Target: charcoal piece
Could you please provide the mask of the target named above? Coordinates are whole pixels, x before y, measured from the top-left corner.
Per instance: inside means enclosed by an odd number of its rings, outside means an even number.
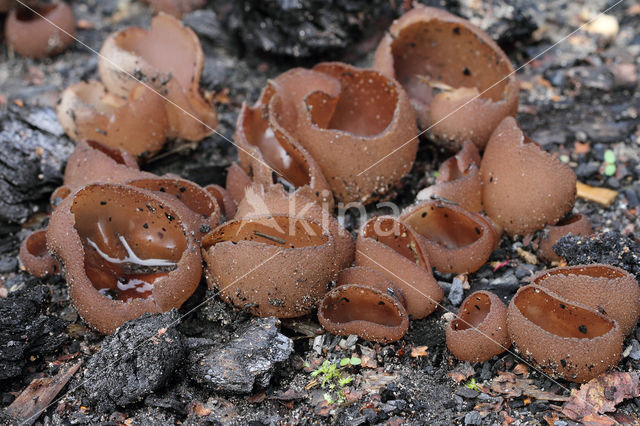
[[[259,387],[267,387],[277,364],[284,361],[290,356],[294,347],[291,339],[279,333],[278,328],[278,320],[274,318],[255,318],[248,325],[237,331],[237,337],[222,347],[218,346],[210,346],[193,350],[189,357],[189,369],[192,376],[197,382],[213,390],[232,393],[250,393],[256,384]]]
[[[622,268],[635,275],[636,279],[640,279],[640,244],[631,238],[618,232],[611,231],[587,236],[578,236],[568,235],[562,238],[553,246],[553,250],[560,256],[566,259],[568,265],[573,265],[599,263],[608,264]]]
[[[35,107],[24,107],[24,110],[13,106],[9,111],[0,115],[0,144],[3,154],[0,158],[0,223],[7,222],[20,223],[27,219],[33,212],[38,203],[46,201],[50,194],[62,181],[62,173],[65,162],[75,145],[65,137],[60,137],[58,127],[54,121],[55,114],[51,108]],[[39,127],[31,126],[30,122]]]
[[[182,335],[177,331],[176,326],[180,318],[176,309],[162,314],[146,314],[136,320],[128,321],[102,342],[101,349],[89,360],[84,376],[83,385],[89,399],[96,404],[98,411],[105,412],[111,411],[117,406],[123,406],[140,401],[163,386],[177,370],[182,361],[184,353]]]
[[[20,376],[27,360],[30,355],[37,355],[49,353],[55,350],[65,341],[66,337],[63,333],[66,327],[66,322],[59,318],[45,314],[45,307],[50,299],[49,289],[38,279],[19,275],[24,281],[16,291],[9,293],[8,297],[0,300],[0,381]]]
[[[394,14],[387,0],[245,0],[238,3],[237,33],[249,48],[273,54],[295,57],[309,57],[314,55],[334,53],[354,44],[362,38],[375,20],[383,15],[391,18]]]

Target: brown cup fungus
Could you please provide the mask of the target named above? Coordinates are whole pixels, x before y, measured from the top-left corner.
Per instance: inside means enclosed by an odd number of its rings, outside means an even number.
[[[443,291],[434,279],[428,257],[421,238],[409,226],[393,217],[376,217],[366,222],[360,231],[356,244],[355,264],[373,269],[384,275],[402,291],[407,301],[407,312],[415,319],[424,318],[434,311],[443,298]]]
[[[296,218],[285,215],[267,215],[227,222],[204,237],[202,241],[203,255],[207,264],[206,276],[210,289],[217,289],[222,300],[258,316],[276,316],[282,318],[298,317],[310,313],[327,291],[330,281],[336,278],[338,271],[334,264],[335,244],[331,234],[324,233],[321,224],[312,220]]]
[[[76,308],[85,321],[102,333],[111,333],[126,321],[136,318],[146,312],[157,313],[180,307],[195,290],[200,281],[202,269],[200,251],[196,241],[178,215],[165,201],[152,192],[129,186],[110,184],[90,184],[67,197],[52,214],[47,233],[47,247],[63,264],[71,298]]]
[[[225,218],[225,220],[235,217],[237,206],[235,202],[229,192],[224,188],[216,184],[210,184],[205,187],[209,194],[215,198]]]
[[[427,201],[410,208],[401,215],[401,219],[414,230],[421,240],[432,266],[443,273],[458,273],[475,272],[487,261],[496,244],[498,237],[490,223],[482,216],[476,213],[469,212],[460,207],[439,201]]]
[[[446,326],[446,340],[447,346],[452,354],[461,361],[478,362],[486,361],[494,356],[503,352],[512,345],[507,330],[507,306],[493,293],[486,291],[476,291],[467,297],[462,303],[457,317]]]
[[[375,54],[374,67],[399,81],[407,91],[421,127],[429,129],[439,142],[452,150],[458,150],[464,140],[471,140],[479,149],[484,147],[493,131],[503,118],[516,115],[518,106],[518,85],[512,65],[500,47],[483,31],[468,21],[440,9],[417,5],[394,22],[379,44]]]
[[[336,199],[345,202],[357,201],[370,202],[385,195],[411,168],[417,149],[415,117],[406,94],[398,83],[374,70],[363,70],[341,63],[322,63],[309,70],[299,68],[288,71],[269,83],[256,105],[252,108],[245,106],[238,122],[238,141],[261,151],[260,157],[295,187],[306,185],[320,196],[326,180]],[[256,162],[239,153],[245,172]],[[252,170],[254,174],[264,175],[265,171]],[[259,178],[258,183],[264,183],[268,176]]]
[[[617,364],[621,354],[623,336],[620,327],[616,321],[584,305],[565,299],[538,285],[528,285],[520,289],[513,298],[508,308],[507,321],[508,330],[513,343],[523,355],[533,362],[545,373],[576,382],[585,382],[601,374]]]
[[[58,54],[65,50],[73,41],[76,33],[75,24],[75,18],[71,8],[67,3],[57,1],[52,3],[37,3],[26,7],[21,5],[14,8],[9,12],[5,24],[5,36],[8,44],[20,55],[33,58],[40,59]]]
[[[236,163],[233,163],[228,167],[225,185],[225,189],[237,205],[244,199],[246,189],[252,185],[252,180],[244,170]]]
[[[211,134],[217,123],[217,116],[215,111],[199,92],[199,87],[204,58],[199,40],[195,33],[171,15],[160,13],[152,19],[151,29],[147,30],[135,27],[126,28],[110,35],[105,41],[100,52],[99,71],[102,83],[112,94],[125,98],[129,96],[140,81],[157,91],[166,98],[165,106],[169,124],[168,137],[177,137],[191,141],[197,141]]]
[[[593,227],[591,222],[587,216],[580,214],[575,214],[561,220],[554,225],[547,225],[543,230],[543,234],[539,243],[538,254],[547,261],[554,261],[559,262],[563,259],[553,251],[553,246],[563,237],[569,234],[576,236],[588,235],[593,232]]]
[[[198,241],[203,236],[220,223],[221,213],[216,198],[209,191],[190,181],[181,178],[160,177],[156,178],[137,179],[126,183],[129,185],[155,192],[157,196],[164,198],[169,205],[176,211]]]
[[[130,180],[142,178],[152,178],[157,177],[150,173],[141,171],[134,157],[126,151],[104,145],[95,141],[87,140],[77,144],[73,152],[67,161],[63,183],[68,190],[73,191],[89,183],[123,183]]]
[[[32,233],[24,239],[20,246],[19,257],[22,264],[28,273],[40,278],[59,273],[60,271],[60,266],[58,262],[48,251],[46,243],[46,228]]]
[[[372,269],[360,267],[354,267],[343,270],[338,277],[338,286],[329,292],[322,301],[318,309],[318,318],[321,325],[332,334],[341,335],[348,335],[355,334],[367,340],[386,343],[401,339],[407,331],[409,323],[408,315],[404,306],[402,292],[386,277]]]
[[[439,168],[435,184],[423,189],[417,194],[416,199],[420,201],[435,199],[444,199],[456,204],[465,209],[472,212],[478,212],[482,211],[482,182],[479,167],[481,160],[477,149],[473,143],[466,141],[463,145],[462,150],[456,155],[444,161]]]
[[[540,272],[533,277],[532,283],[548,289],[561,297],[584,305],[601,313],[617,321],[624,336],[628,335],[634,328],[640,315],[640,287],[633,275],[620,268],[602,264],[590,264],[555,268]]]
[[[151,156],[161,149],[164,144],[168,130],[168,124],[164,99],[152,90],[142,85],[135,86],[126,99],[108,92],[100,82],[92,80],[88,82],[81,82],[68,87],[62,94],[57,109],[58,118],[68,136],[76,141],[87,139],[98,141],[110,147],[123,149],[136,156]]]
[[[576,196],[576,175],[570,168],[546,152],[535,142],[526,137],[518,126],[514,118],[508,116],[500,124],[492,135],[484,153],[481,166],[484,211],[510,235],[526,235],[544,227],[548,224],[555,224],[572,209]]]

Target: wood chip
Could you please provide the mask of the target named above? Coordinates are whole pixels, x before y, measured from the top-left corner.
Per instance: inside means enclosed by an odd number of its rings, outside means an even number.
[[[414,358],[427,356],[429,355],[428,348],[427,346],[418,346],[416,347],[412,347],[411,352],[411,357]]]
[[[24,424],[33,424],[39,416],[49,405],[77,371],[82,363],[81,360],[72,365],[68,364],[62,367],[58,373],[52,377],[38,378],[33,380],[6,410],[6,413],[20,421]]]
[[[518,246],[517,250],[517,254],[528,264],[537,265],[539,262],[537,256],[530,252],[525,250]]]
[[[595,202],[607,207],[611,205],[617,196],[618,192],[607,188],[593,187],[583,183],[577,182],[576,186],[577,192],[577,197],[590,201]]]

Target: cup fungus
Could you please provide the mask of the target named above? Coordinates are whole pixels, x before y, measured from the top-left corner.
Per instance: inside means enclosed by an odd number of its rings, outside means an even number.
[[[262,92],[260,98],[253,107],[243,104],[237,120],[235,138],[239,147],[238,154],[239,160],[244,169],[252,178],[253,182],[269,186],[274,180],[291,190],[296,189],[296,193],[329,205],[333,207],[333,198],[329,190],[329,186],[317,163],[311,156],[274,117],[273,111],[283,107],[281,97],[289,93],[278,93],[278,89],[282,86],[282,82],[291,80],[290,74],[296,75],[298,71],[293,69],[268,84]],[[305,70],[308,74],[312,72]]]
[[[634,328],[640,316],[640,287],[634,276],[622,269],[613,266],[601,264],[562,267],[541,271],[532,278],[532,283],[548,289],[561,297],[584,305],[601,313],[617,321],[624,336],[628,335]]]
[[[264,215],[227,222],[205,236],[202,241],[203,255],[207,264],[206,277],[210,288],[216,288],[224,301],[259,316],[276,316],[280,318],[298,317],[310,313],[327,291],[329,282],[336,278],[338,271],[334,264],[335,244],[331,233],[324,233],[320,222],[284,215]]]
[[[447,200],[457,204],[468,211],[477,212],[482,211],[482,182],[479,169],[481,158],[475,145],[469,141],[465,141],[461,150],[458,154],[444,161],[439,168],[435,185],[430,186],[422,190],[417,194],[416,199],[420,201],[439,198]]]
[[[217,115],[212,106],[200,95],[199,86],[204,60],[203,52],[198,38],[194,32],[172,16],[161,12],[152,19],[151,29],[147,30],[135,27],[126,28],[110,35],[105,41],[100,52],[99,71],[102,82],[109,92],[124,98],[129,97],[138,83],[137,79],[151,86],[168,99],[165,105],[169,124],[168,137],[177,137],[191,141],[197,141],[211,134],[217,123]]]
[[[28,8],[21,5],[10,10],[5,23],[5,36],[8,44],[20,55],[33,58],[40,59],[58,54],[65,50],[73,41],[75,36],[75,18],[71,7],[63,2],[58,1],[51,3],[34,3]]]
[[[367,340],[386,343],[401,339],[408,329],[409,321],[401,291],[387,278],[373,269],[361,267],[354,267],[343,270],[338,276],[337,287],[330,291],[323,299],[318,309],[318,318],[321,325],[332,334],[341,335],[348,335],[355,334]]]
[[[520,234],[524,235],[543,228],[546,224],[555,224],[572,209],[576,196],[576,175],[569,167],[553,157],[522,133],[514,118],[508,117],[501,122],[492,135],[484,153],[481,166],[484,211],[510,235]]]
[[[484,147],[493,131],[503,118],[516,115],[518,106],[518,85],[513,68],[508,58],[495,42],[483,31],[466,20],[439,9],[416,5],[413,9],[396,20],[381,41],[375,53],[374,68],[398,80],[408,93],[421,126],[429,129],[439,142],[452,150],[459,149],[463,141],[470,140],[480,148]]]
[[[467,297],[462,303],[457,317],[446,326],[446,340],[447,346],[452,354],[461,361],[478,362],[486,361],[494,356],[503,352],[509,348],[511,344],[507,330],[507,306],[493,293],[486,291],[476,291]]]
[[[198,241],[205,234],[220,224],[221,212],[216,199],[209,191],[190,181],[180,178],[164,177],[131,180],[126,183],[128,185],[153,191],[158,196],[165,199],[167,203],[176,211]]]
[[[394,283],[403,293],[407,302],[407,312],[415,319],[424,318],[434,311],[443,298],[443,291],[434,279],[426,250],[421,239],[412,228],[395,218],[391,217],[375,217],[365,223],[360,231],[356,244],[356,251],[355,264],[373,269],[381,273]]]
[[[46,228],[32,233],[24,239],[20,246],[19,257],[22,264],[31,275],[41,278],[60,272],[60,266],[56,259],[48,252],[46,242]]]
[[[538,285],[528,285],[519,289],[508,307],[507,320],[508,331],[513,343],[521,353],[531,360],[543,371],[554,376],[577,382],[585,382],[599,375],[617,364],[621,354],[623,336],[620,327],[616,321],[584,305],[567,300]]]
[[[67,161],[63,180],[65,187],[72,191],[90,183],[123,183],[130,180],[142,178],[155,178],[155,175],[140,170],[135,157],[121,149],[112,148],[95,141],[89,140],[78,143]]]
[[[205,187],[209,194],[215,198],[218,204],[225,219],[229,219],[234,217],[236,213],[237,205],[228,191],[222,187],[216,184],[210,184]]]
[[[65,89],[57,106],[58,119],[69,137],[77,141],[85,139],[95,140],[111,147],[123,149],[136,156],[140,155],[151,156],[163,147],[168,129],[168,122],[165,109],[165,101],[152,90],[142,85],[135,86],[126,99],[112,94],[98,81],[93,80],[75,84]]]
[[[458,273],[475,272],[487,261],[496,244],[498,237],[490,223],[480,214],[469,212],[460,207],[440,201],[426,201],[408,209],[400,218],[409,226],[414,229],[424,248],[433,267],[444,273]]]
[[[78,190],[60,203],[52,215],[47,232],[47,244],[49,249],[63,264],[71,298],[77,310],[87,323],[102,333],[109,334],[126,321],[136,318],[146,312],[157,313],[180,307],[195,290],[200,281],[202,268],[200,251],[196,241],[175,211],[160,197],[149,191],[124,185],[110,184],[90,184]]]
[[[553,247],[560,239],[566,235],[571,234],[577,236],[588,235],[593,232],[593,227],[591,222],[587,216],[580,214],[575,214],[561,220],[554,225],[548,225],[544,228],[542,236],[539,243],[538,254],[548,261],[554,261],[558,262],[563,259],[553,251]]]
[[[226,177],[225,188],[236,204],[239,204],[244,198],[246,189],[252,185],[252,180],[244,170],[236,163],[232,163],[228,168]]]
[[[339,270],[350,267],[354,259],[355,246],[351,234],[341,226],[335,217],[330,214],[328,210],[311,200],[301,196],[297,193],[286,193],[281,186],[271,186],[267,191],[261,185],[254,185],[245,190],[245,196],[237,207],[236,218],[249,218],[257,215],[272,214],[285,214],[314,220],[322,225],[323,231],[331,234],[336,244],[336,255],[334,260]]]

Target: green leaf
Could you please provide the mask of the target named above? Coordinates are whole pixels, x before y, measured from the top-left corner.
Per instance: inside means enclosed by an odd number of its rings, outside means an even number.
[[[607,176],[613,176],[616,172],[616,165],[614,164],[607,164],[605,165],[604,174]]]
[[[340,366],[343,367],[350,363],[350,359],[348,358],[344,358],[340,360]]]
[[[611,150],[606,150],[604,153],[604,159],[605,163],[614,164],[616,161],[616,157],[613,151]]]
[[[350,364],[355,366],[356,365],[360,365],[361,363],[361,359],[356,357],[352,357],[350,360]]]

